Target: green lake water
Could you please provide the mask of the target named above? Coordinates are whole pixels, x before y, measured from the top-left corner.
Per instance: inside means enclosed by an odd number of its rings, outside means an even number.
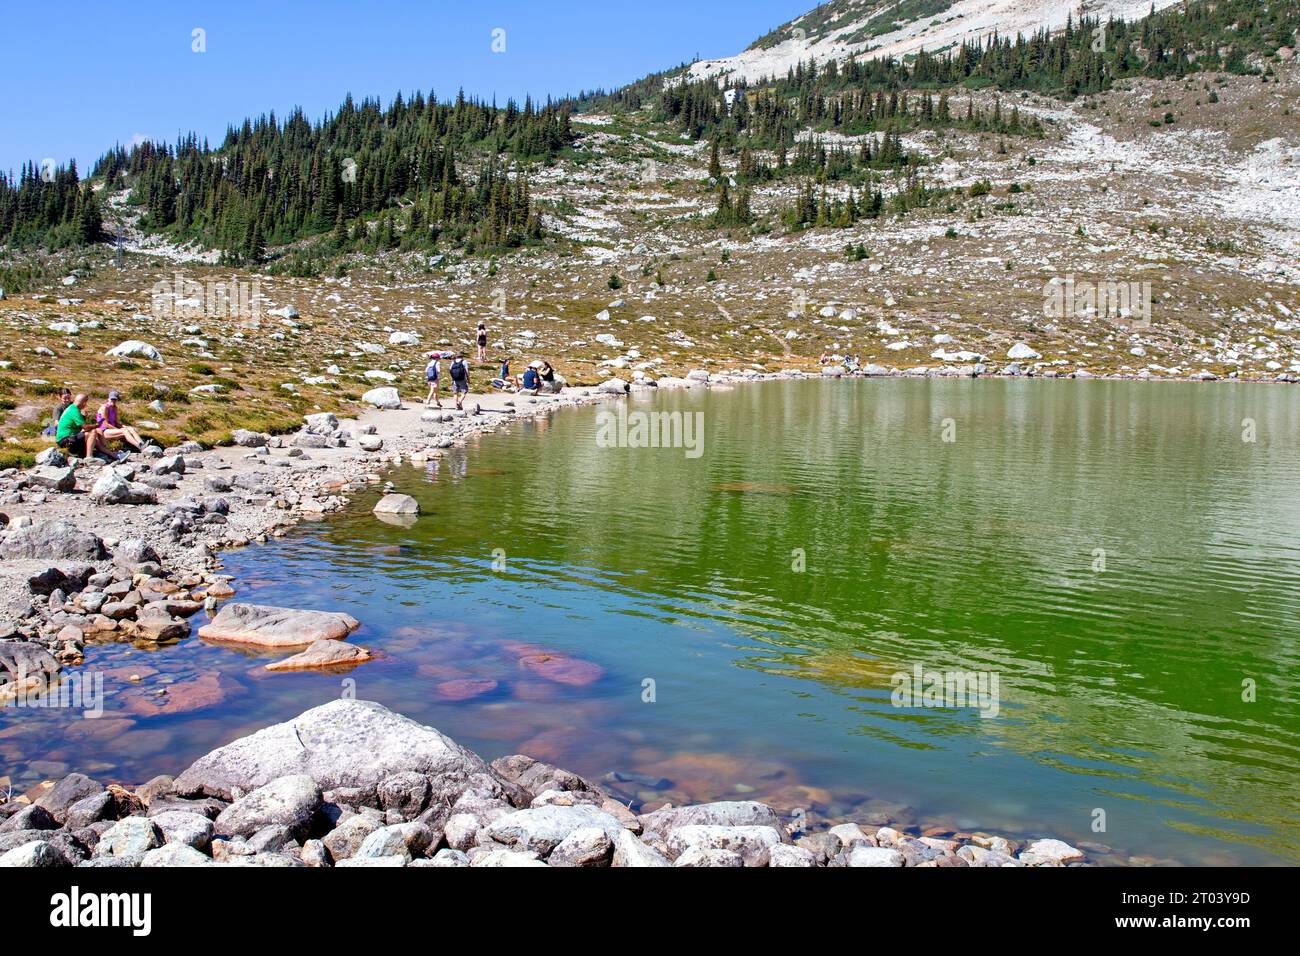
[[[350,611],[365,624],[352,639],[383,654],[347,675],[266,675],[261,660],[194,640],[151,654],[121,644],[91,649],[87,665],[110,674],[105,720],[11,710],[0,713],[0,757],[18,782],[74,768],[134,781],[178,769],[219,743],[344,692],[380,702],[438,728],[488,757],[521,751],[596,778],[636,802],[761,798],[814,825],[863,818],[1089,843],[1100,862],[1300,863],[1300,390],[1262,386],[1089,382],[880,380],[783,382],[631,398],[629,410],[700,412],[704,430],[698,458],[679,448],[603,448],[595,407],[509,425],[420,468],[403,466],[390,477],[422,503],[422,517],[408,529],[372,518],[373,495],[360,497],[347,513],[227,557],[243,600]],[[917,669],[997,680],[996,717],[969,706],[898,706],[896,675]],[[153,713],[140,699],[153,684],[216,676],[219,701],[181,713]],[[144,665],[159,673],[138,686],[119,679]]]

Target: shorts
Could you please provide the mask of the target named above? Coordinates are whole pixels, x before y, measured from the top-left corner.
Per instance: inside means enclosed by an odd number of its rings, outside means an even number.
[[[469,393],[469,385],[468,381],[463,380],[454,382],[454,391],[457,393]]]
[[[69,436],[61,441],[57,442],[57,446],[75,456],[85,456],[89,434],[85,432]]]

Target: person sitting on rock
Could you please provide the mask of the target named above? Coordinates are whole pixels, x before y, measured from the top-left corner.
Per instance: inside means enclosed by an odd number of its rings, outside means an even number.
[[[107,400],[96,412],[96,424],[105,441],[120,438],[138,452],[143,450],[144,441],[134,428],[120,424],[118,404],[120,393],[116,390],[111,390],[108,394]]]
[[[518,377],[511,374],[510,366],[510,358],[507,356],[501,359],[501,365],[500,374],[493,384],[497,387],[504,390],[517,390],[519,386]]]
[[[536,367],[537,363],[533,363],[528,366],[523,373],[521,391],[537,395],[541,388],[541,380]]]
[[[556,375],[554,369],[548,361],[543,360],[538,370],[538,375],[541,381],[541,390],[551,394],[560,392],[560,386],[556,379]]]
[[[83,415],[88,396],[79,392],[61,415],[55,437],[57,446],[73,457],[82,456],[88,464],[97,452],[107,456],[108,450],[103,436],[95,423],[87,423]]]
[[[57,432],[59,422],[63,413],[72,402],[73,396],[70,390],[66,387],[60,388],[60,395],[59,400],[55,407],[53,417],[49,426],[44,430],[42,434],[49,437],[55,436]]]

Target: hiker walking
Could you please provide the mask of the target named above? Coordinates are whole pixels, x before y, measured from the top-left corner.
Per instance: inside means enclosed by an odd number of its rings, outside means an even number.
[[[428,393],[423,403],[427,406],[432,402],[436,407],[441,408],[440,399],[440,360],[442,356],[438,351],[428,354],[428,363],[425,370],[425,376],[428,387]]]
[[[457,353],[449,367],[449,374],[452,379],[456,409],[462,409],[464,399],[469,391],[469,368],[463,353]]]

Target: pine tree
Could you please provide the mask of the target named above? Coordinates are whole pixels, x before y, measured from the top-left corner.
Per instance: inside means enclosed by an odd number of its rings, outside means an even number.
[[[77,236],[80,243],[85,244],[92,244],[101,241],[104,237],[101,215],[97,199],[89,183],[87,183],[80,194],[80,200],[77,215]]]

